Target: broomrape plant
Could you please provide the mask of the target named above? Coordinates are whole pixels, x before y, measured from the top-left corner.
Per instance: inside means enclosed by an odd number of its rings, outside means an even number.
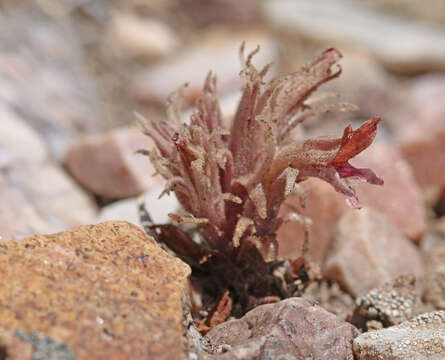
[[[344,103],[325,104],[322,97],[313,100],[307,99],[318,87],[341,74],[341,68],[337,63],[341,57],[340,52],[332,48],[325,51],[314,61],[291,74],[275,78],[265,83],[264,78],[271,65],[259,70],[252,64],[252,58],[259,48],[244,57],[244,43],[240,50],[242,66],[241,76],[244,81],[244,89],[230,129],[225,128],[216,93],[216,77],[211,73],[207,74],[202,93],[188,124],[180,121],[181,101],[181,89],[169,98],[167,109],[168,121],[143,120],[144,133],[154,140],[155,148],[147,153],[157,172],[168,181],[164,193],[174,192],[187,215],[169,215],[175,224],[192,223],[199,227],[202,240],[201,246],[187,238],[187,234],[169,225],[169,235],[176,234],[166,242],[178,252],[201,265],[215,258],[223,259],[217,264],[231,264],[230,277],[223,286],[234,289],[234,294],[258,292],[256,288],[267,280],[245,274],[247,268],[263,275],[273,269],[259,271],[254,262],[262,263],[261,269],[267,269],[267,264],[276,260],[278,246],[275,232],[284,222],[302,218],[297,214],[288,214],[283,217],[278,216],[280,207],[288,195],[295,191],[297,184],[310,177],[318,177],[328,182],[339,192],[343,194],[351,207],[358,208],[359,203],[349,180],[361,180],[380,185],[384,182],[369,169],[359,169],[352,166],[348,161],[369,146],[375,137],[380,117],[372,118],[355,130],[347,126],[341,138],[296,140],[292,130],[308,118],[332,110],[355,110],[354,105]],[[277,295],[283,298],[283,286],[277,291],[262,291],[260,296]],[[239,287],[237,286],[236,268],[240,269]]]

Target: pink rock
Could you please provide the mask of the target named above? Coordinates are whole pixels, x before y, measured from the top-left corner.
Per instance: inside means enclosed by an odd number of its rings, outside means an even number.
[[[331,359],[353,360],[352,341],[359,334],[356,328],[350,324],[341,320],[321,307],[314,305],[302,298],[290,298],[274,304],[261,305],[252,310],[240,319],[228,321],[213,328],[206,336],[213,348],[232,347],[226,352],[215,355],[214,359],[309,359],[318,360]]]
[[[426,228],[426,217],[422,194],[419,187],[416,183],[409,165],[397,149],[389,145],[379,144],[368,149],[359,155],[351,161],[355,166],[371,168],[385,181],[384,186],[376,187],[363,183],[356,186],[358,196],[362,205],[375,209],[385,215],[391,223],[397,227],[403,234],[413,241],[418,242]]]
[[[389,221],[386,217],[375,211],[368,208],[363,208],[359,210],[349,210],[342,217],[339,222],[323,268],[323,273],[326,278],[336,280],[344,288],[355,297],[363,295],[372,289],[380,286],[398,276],[413,274],[417,279],[422,278],[424,272],[421,256],[416,247],[395,227]]]
[[[149,138],[136,129],[129,128],[116,130],[104,135],[89,137],[68,147],[65,156],[65,161],[68,169],[79,182],[92,193],[109,198],[124,198],[138,195],[153,185],[159,184],[161,180],[151,177],[155,172],[148,158],[134,153],[140,149],[150,149],[152,144]]]
[[[402,102],[397,106],[399,110],[396,115],[395,131],[400,148],[413,169],[416,180],[424,187],[436,186],[442,189],[445,185],[445,105],[443,101],[445,94],[445,76],[429,75],[414,81],[402,96]]]
[[[301,183],[301,188],[305,197],[305,209],[300,206],[299,198],[294,194],[285,201],[299,210],[302,215],[311,219],[312,223],[309,232],[309,249],[308,256],[313,260],[320,263],[324,257],[337,222],[341,216],[348,208],[343,196],[335,191],[329,183],[315,178],[311,178]],[[298,222],[289,222],[281,226],[278,232],[279,249],[279,253],[281,257],[295,258],[301,255],[305,229],[304,225]],[[292,210],[288,206],[283,205],[281,211],[281,215]]]
[[[261,33],[251,33],[242,32],[232,36],[226,34],[212,33],[199,39],[198,43],[187,48],[168,61],[157,64],[135,75],[130,90],[134,98],[140,102],[164,106],[168,95],[186,83],[190,85],[183,91],[187,101],[186,105],[191,105],[201,93],[202,86],[207,72],[211,70],[218,76],[218,90],[220,94],[224,94],[240,90],[242,83],[239,74],[241,67],[238,56],[239,49],[242,41],[246,41],[246,53],[254,49],[257,45],[261,45],[261,50],[253,59],[254,64],[260,68],[266,64],[276,60],[278,56],[277,48],[272,39]]]

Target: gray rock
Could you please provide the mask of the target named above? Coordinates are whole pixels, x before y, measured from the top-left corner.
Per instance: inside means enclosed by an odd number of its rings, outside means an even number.
[[[354,339],[353,346],[355,357],[359,360],[369,360],[373,359],[384,360],[443,360],[445,352],[445,311],[437,311],[420,315],[413,319],[396,326],[380,330],[368,332],[361,335]]]
[[[20,118],[0,105],[0,237],[4,240],[39,233],[49,233],[61,231],[85,223],[91,223],[96,215],[96,209],[94,203],[50,157],[45,145],[39,135]]]
[[[418,279],[422,278],[424,272],[422,260],[420,253],[414,245],[396,228],[388,221],[386,217],[375,211],[365,207],[360,210],[350,209],[343,215],[338,224],[323,269],[323,273],[326,278],[338,281],[341,286],[354,296],[364,295],[371,290],[382,285],[398,276],[412,274]]]
[[[354,312],[351,322],[358,327],[365,330],[370,328],[369,323],[374,324],[377,320],[382,327],[386,327],[399,324],[410,319],[420,312],[420,299],[415,290],[415,278],[412,276],[400,276],[393,281],[387,283],[381,287],[372,290],[364,296],[359,297],[356,301],[357,307]]]
[[[302,298],[289,298],[278,303],[259,306],[249,312],[241,319],[228,321],[213,328],[206,336],[212,347],[221,352],[213,356],[217,359],[310,359],[314,360],[331,359],[353,360],[351,345],[352,340],[359,332],[350,324],[342,321],[334,315]]]
[[[287,29],[296,34],[327,43],[331,46],[340,47],[352,44],[368,50],[374,54],[388,67],[398,72],[406,72],[430,71],[434,69],[445,69],[445,46],[443,42],[445,35],[445,30],[440,27],[405,20],[374,11],[353,1],[341,0],[336,1],[324,0],[313,1],[309,0],[280,0],[265,2],[265,15],[273,24]]]

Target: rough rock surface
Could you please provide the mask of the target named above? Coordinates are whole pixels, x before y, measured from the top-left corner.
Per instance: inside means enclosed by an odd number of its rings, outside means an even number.
[[[31,235],[37,233],[48,233],[65,230],[74,226],[93,221],[96,216],[96,210],[93,202],[65,173],[50,157],[46,147],[39,135],[26,124],[25,120],[0,105],[0,236],[3,240]]]
[[[134,153],[138,150],[143,149],[150,150],[153,145],[150,139],[135,128],[121,128],[101,136],[92,136],[77,142],[69,146],[65,155],[66,166],[79,183],[95,194],[108,198],[124,198],[139,195],[151,186],[159,185],[163,182],[160,177],[152,177],[155,171],[148,157]]]
[[[395,146],[379,144],[375,145],[371,148],[358,155],[351,163],[358,167],[364,167],[373,169],[384,181],[384,186],[380,187],[374,186],[364,183],[356,184],[357,194],[361,203],[380,212],[407,237],[411,240],[418,242],[422,236],[426,228],[426,218],[425,209],[421,192],[419,187],[415,180],[409,165]]]
[[[125,222],[109,222],[93,226],[83,226],[67,232],[50,235],[31,237],[0,244],[0,271],[4,280],[0,283],[0,322],[6,331],[21,331],[21,338],[30,341],[42,341],[47,335],[51,338],[50,342],[63,343],[76,354],[76,359],[180,359],[182,355],[183,312],[181,302],[190,270],[187,265],[165,253],[158,245],[139,228]]]
[[[415,246],[407,239],[382,215],[375,211],[368,208],[363,208],[358,211],[352,209],[345,213],[339,222],[326,260],[324,264],[323,273],[326,278],[338,281],[342,287],[356,297],[365,294],[369,291],[400,275],[407,275],[412,274],[418,279],[423,276],[423,265],[421,255]]]
[[[422,253],[424,257],[425,269],[425,290],[424,295],[426,300],[432,303],[437,309],[445,309],[445,228],[443,232],[431,232],[425,236],[421,244]]]
[[[415,278],[412,276],[400,276],[393,281],[387,283],[381,287],[374,289],[365,295],[360,297],[356,301],[357,307],[354,312],[352,323],[363,330],[369,330],[369,322],[374,323],[378,321],[382,327],[386,327],[399,324],[410,319],[419,313],[420,305],[420,299],[415,290]]]
[[[302,298],[290,298],[274,304],[262,305],[252,310],[240,319],[229,321],[215,327],[207,334],[206,338],[215,350],[229,349],[228,351],[216,354],[214,359],[311,359],[316,360],[327,359],[336,360],[334,359],[353,360],[351,344],[353,338],[358,335],[358,331],[350,324],[342,321],[334,315]]]
[[[291,0],[279,0],[265,3],[265,15],[275,25],[289,29],[292,33],[328,43],[332,46],[339,47],[353,44],[370,51],[378,57],[383,63],[394,71],[407,73],[445,68],[445,48],[442,41],[445,36],[443,28],[430,26],[425,24],[412,22],[373,11],[353,1],[342,0],[333,2],[329,0],[314,1],[306,0],[295,1]]]
[[[354,339],[353,348],[357,360],[369,360],[373,359],[384,360],[405,360],[409,359],[422,360],[440,360],[444,358],[445,350],[445,311],[437,311],[420,315],[413,319],[396,326],[380,330],[364,333]]]
[[[315,178],[311,178],[300,184],[301,192],[304,198],[304,209],[300,203],[299,195],[293,195],[287,198],[285,203],[281,209],[281,215],[293,210],[293,206],[304,216],[311,220],[312,225],[309,228],[309,248],[308,255],[312,261],[320,262],[323,260],[334,230],[337,223],[341,216],[348,208],[343,196],[335,191],[329,183]],[[304,238],[305,224],[298,222],[288,222],[280,227],[278,233],[279,249],[279,253],[281,257],[295,258],[301,255],[302,246]]]

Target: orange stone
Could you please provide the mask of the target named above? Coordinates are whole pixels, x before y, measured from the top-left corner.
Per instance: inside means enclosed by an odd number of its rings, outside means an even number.
[[[180,260],[169,255],[138,227],[124,222],[107,222],[98,225],[82,226],[66,232],[49,235],[40,235],[0,244],[0,271],[2,278],[0,285],[0,323],[6,331],[13,332],[20,329],[27,333],[35,331],[41,336],[49,336],[56,341],[61,342],[74,351],[77,359],[179,359],[183,357],[183,319],[182,298],[191,269]]]

